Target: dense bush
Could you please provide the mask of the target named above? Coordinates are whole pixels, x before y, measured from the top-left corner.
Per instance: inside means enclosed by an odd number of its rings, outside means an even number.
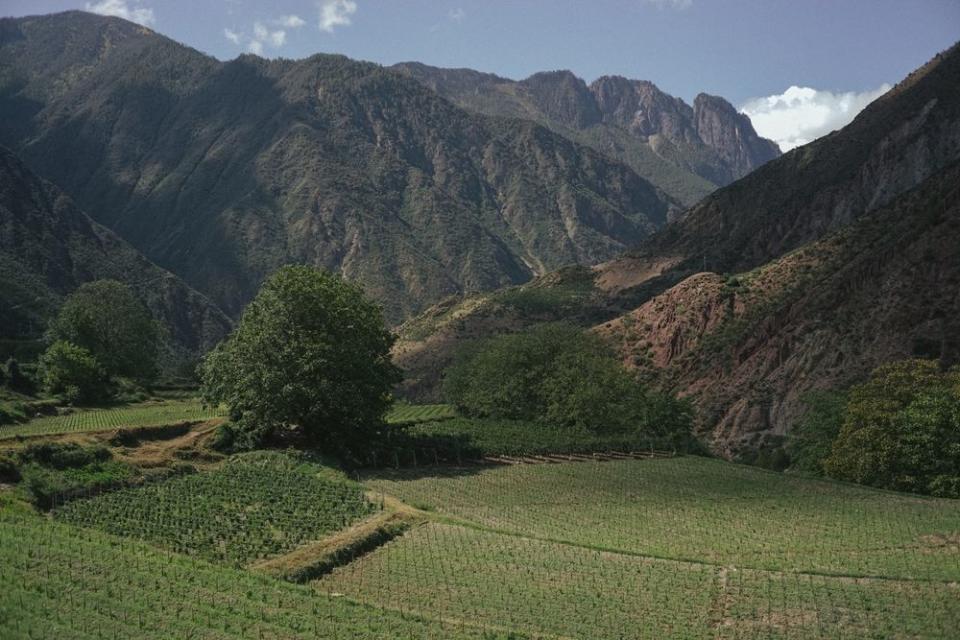
[[[818,391],[804,396],[805,413],[795,426],[787,441],[787,451],[790,457],[790,463],[793,470],[818,475],[824,474],[823,461],[830,455],[834,441],[839,433],[848,397],[844,392]]]
[[[622,432],[628,430],[639,430],[658,436],[677,434],[685,437],[690,431],[691,412],[688,405],[671,397],[647,390],[626,371],[600,339],[574,326],[556,323],[541,325],[525,332],[500,336],[471,344],[462,349],[445,373],[444,392],[448,399],[466,416],[528,421],[596,432]]]
[[[110,394],[109,379],[105,370],[87,349],[59,339],[51,345],[41,357],[39,371],[43,389],[52,394],[60,394],[69,404],[90,404],[105,400]]]
[[[7,387],[12,390],[20,393],[29,394],[35,390],[35,386],[32,380],[25,373],[19,363],[15,358],[11,358],[6,362],[5,369],[5,378]]]
[[[233,433],[221,435],[232,440],[229,446],[252,445],[281,429],[295,427],[313,444],[330,451],[346,452],[360,448],[385,430],[383,418],[392,401],[390,390],[400,379],[399,371],[391,362],[390,351],[394,338],[385,327],[379,308],[365,298],[360,288],[334,275],[304,266],[285,267],[265,282],[255,299],[249,304],[233,334],[206,357],[201,367],[204,397],[209,403],[225,403],[230,409]]]
[[[111,376],[122,376],[144,381],[152,380],[157,375],[157,362],[160,344],[160,327],[144,304],[137,298],[129,287],[117,281],[101,280],[84,284],[69,296],[51,325],[50,336],[54,341],[63,340],[88,350]]]
[[[113,459],[109,449],[102,446],[86,447],[70,443],[41,443],[27,446],[17,454],[17,466],[22,477],[20,487],[26,498],[39,508],[50,509],[58,503],[80,496],[120,486],[133,477],[133,470],[129,465]]]
[[[864,384],[853,387],[843,414],[843,420],[830,454],[823,462],[824,469],[830,476],[878,487],[960,498],[960,370],[940,371],[937,361],[909,360],[879,367]]]

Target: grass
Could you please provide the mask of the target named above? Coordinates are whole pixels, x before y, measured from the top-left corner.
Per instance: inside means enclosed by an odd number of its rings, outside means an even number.
[[[494,530],[613,551],[742,568],[917,580],[960,581],[960,556],[957,536],[960,531],[960,501],[940,500],[777,474],[730,463],[691,456],[667,459],[485,467],[434,477],[415,470],[385,471],[368,478],[368,486],[411,504],[427,505],[440,515]]]
[[[431,522],[313,583],[321,592],[340,592],[371,603],[405,611],[505,625],[534,636],[608,638],[801,638],[814,637],[901,638],[950,638],[960,621],[960,502],[929,499],[783,475],[702,458],[505,466],[441,471],[411,470],[373,474],[366,481],[373,489],[428,508]]]
[[[204,407],[198,399],[151,402],[100,409],[81,409],[62,415],[41,417],[19,424],[0,426],[0,440],[25,436],[50,435],[96,431],[127,427],[157,426],[179,422],[205,420],[224,415],[221,409]]]
[[[261,640],[335,638],[370,640],[418,638],[444,640],[507,638],[470,627],[457,628],[413,615],[365,606],[346,598],[324,596],[309,588],[159,549],[148,544],[50,520],[7,504],[0,507],[0,636],[7,640],[29,640],[41,638],[68,638],[72,640],[202,638]]]
[[[690,637],[709,626],[711,591],[714,578],[712,569],[691,563],[657,562],[648,559],[595,552],[591,550],[440,523],[433,523],[410,530],[404,537],[314,583],[321,592],[339,592],[394,609],[424,611],[453,619],[479,620],[525,633],[580,638],[664,638],[672,634]]]
[[[56,519],[150,542],[174,551],[236,565],[287,552],[303,543],[321,538],[372,512],[376,507],[365,500],[361,487],[344,479],[330,478],[330,470],[277,453],[238,456],[214,471],[194,474],[72,502],[54,512]]]
[[[412,424],[430,421],[437,421],[449,419],[456,417],[456,411],[451,405],[441,404],[414,405],[403,403],[397,403],[387,415],[387,422],[391,424]]]

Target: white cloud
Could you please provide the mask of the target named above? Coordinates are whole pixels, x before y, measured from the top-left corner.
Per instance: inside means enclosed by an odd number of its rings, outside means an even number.
[[[265,25],[260,22],[255,22],[253,27],[254,39],[262,43],[268,44],[274,48],[282,47],[286,41],[286,32],[283,30],[278,30],[270,31]]]
[[[98,14],[117,17],[147,26],[152,25],[155,21],[155,16],[152,8],[142,7],[140,0],[101,0],[93,3],[87,2],[85,6],[86,10]]]
[[[273,21],[274,23],[287,28],[297,29],[305,25],[306,21],[296,15],[285,15]]]
[[[466,17],[466,13],[464,9],[457,7],[459,8],[451,9],[448,13],[448,18],[453,21],[461,24]]]
[[[863,92],[834,93],[806,87],[791,86],[782,94],[753,99],[741,106],[740,111],[748,116],[757,132],[762,136],[774,140],[784,152],[804,144],[848,124],[867,105],[890,89],[890,85],[885,84],[876,90]]]
[[[251,40],[248,44],[247,49],[249,52],[258,55],[263,55],[263,45],[261,41],[255,40]]]
[[[670,8],[682,10],[689,8],[693,4],[693,0],[644,0],[647,4],[656,5],[659,9]]]
[[[357,4],[352,0],[325,0],[319,4],[320,13],[318,26],[321,31],[332,33],[337,26],[347,26],[351,24],[351,15],[357,11]]]
[[[235,32],[228,28],[224,28],[224,36],[236,45],[240,45],[240,39],[241,37],[239,33]]]

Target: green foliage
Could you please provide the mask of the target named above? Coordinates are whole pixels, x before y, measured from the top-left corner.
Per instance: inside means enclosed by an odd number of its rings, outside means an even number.
[[[318,540],[372,512],[375,507],[364,499],[362,488],[354,483],[334,478],[318,465],[276,452],[256,452],[231,459],[215,471],[184,475],[168,480],[105,494],[86,501],[69,504],[55,512],[56,518],[77,524],[96,527],[115,534],[145,539],[172,550],[240,566],[259,558],[286,552],[307,541]]]
[[[675,445],[671,438],[661,438],[639,432],[598,432],[583,428],[542,424],[515,420],[466,418],[459,417],[441,421],[420,423],[409,428],[407,445],[418,452],[424,461],[430,463],[432,451],[437,449],[437,455],[447,460],[465,459],[487,455],[509,455],[513,456],[585,453],[608,451],[640,451],[652,449],[663,450],[670,449]],[[393,463],[393,458],[380,456],[378,464],[389,466]],[[404,456],[406,450],[402,448],[398,453],[401,463],[410,464]]]
[[[226,404],[235,423],[253,443],[284,427],[299,427],[307,438],[324,449],[349,451],[361,446],[384,430],[383,416],[392,401],[390,391],[401,375],[389,357],[394,338],[385,327],[379,308],[365,298],[360,288],[332,274],[304,266],[288,266],[280,270],[265,282],[254,301],[247,307],[235,332],[206,357],[202,365],[203,395],[209,402]]]
[[[110,394],[109,379],[104,369],[86,348],[59,339],[52,344],[40,358],[40,375],[44,390],[49,393],[62,395],[69,404],[91,404],[105,400]]]
[[[7,388],[20,393],[31,394],[35,388],[33,381],[27,376],[16,359],[11,357],[6,363],[5,368],[6,376],[5,376]]]
[[[189,399],[142,403],[126,406],[117,406],[104,409],[92,409],[76,410],[65,414],[37,417],[21,424],[0,428],[0,440],[19,436],[76,433],[124,428],[159,426],[208,420],[223,415],[223,411],[218,407],[203,406],[198,399]]]
[[[537,326],[525,332],[500,336],[468,345],[460,351],[445,375],[445,395],[465,416],[541,422],[554,426],[603,432],[640,431],[648,435],[689,434],[691,413],[686,405],[643,388],[617,361],[600,338],[572,325],[554,323]]]
[[[790,457],[791,469],[820,476],[824,473],[823,462],[829,455],[842,424],[848,396],[842,392],[819,391],[807,394],[803,399],[806,409],[804,415],[794,427],[787,440],[786,448]]]
[[[875,370],[868,381],[852,389],[841,429],[823,466],[828,474],[837,478],[884,488],[960,498],[960,371],[942,372],[935,360],[909,360],[881,366]]]
[[[91,446],[87,447],[73,443],[44,442],[25,446],[18,454],[18,459],[25,464],[33,463],[59,470],[81,467],[104,462],[111,459],[112,455],[107,447],[99,446]]]
[[[113,459],[109,450],[101,446],[84,447],[76,444],[43,443],[27,446],[16,456],[22,478],[20,488],[30,502],[42,509],[49,509],[60,503],[95,492],[120,486],[135,476],[134,470],[127,464]]]
[[[100,280],[84,284],[70,295],[51,324],[50,335],[55,340],[67,341],[86,349],[102,364],[108,374],[148,381],[156,377],[160,340],[160,329],[147,307],[136,297],[128,286],[114,280]]]
[[[5,483],[12,483],[17,482],[21,479],[21,475],[15,461],[9,457],[4,455],[0,455],[0,482]]]

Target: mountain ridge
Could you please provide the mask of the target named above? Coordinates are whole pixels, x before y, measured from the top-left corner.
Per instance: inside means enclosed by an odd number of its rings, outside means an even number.
[[[228,318],[201,294],[190,288],[174,275],[156,266],[109,230],[95,222],[55,186],[33,174],[5,147],[0,146],[0,302],[0,334],[7,340],[30,342],[39,339],[65,296],[85,282],[101,279],[114,279],[129,284],[166,328],[173,347],[172,357],[189,361],[211,348],[230,331],[231,324]]]
[[[490,115],[532,119],[628,164],[649,180],[689,206],[717,187],[726,185],[779,155],[779,149],[773,142],[758,136],[747,117],[739,113],[723,98],[699,93],[692,106],[663,92],[650,81],[628,79],[621,76],[602,76],[589,84],[568,70],[538,72],[522,80],[513,80],[467,69],[445,69],[407,61],[391,67],[409,75],[466,109]]]
[[[362,283],[395,323],[448,295],[519,283],[564,264],[605,261],[639,242],[681,208],[678,203],[625,166],[532,122],[485,117],[461,110],[413,80],[377,65],[321,54],[302,60],[267,60],[248,55],[222,63],[129,22],[82,13],[0,20],[0,107],[15,116],[0,124],[0,143],[9,144],[36,172],[54,181],[107,225],[159,264],[180,275],[234,317],[270,271],[290,261],[313,264]],[[62,51],[71,51],[71,66],[60,60]]]

